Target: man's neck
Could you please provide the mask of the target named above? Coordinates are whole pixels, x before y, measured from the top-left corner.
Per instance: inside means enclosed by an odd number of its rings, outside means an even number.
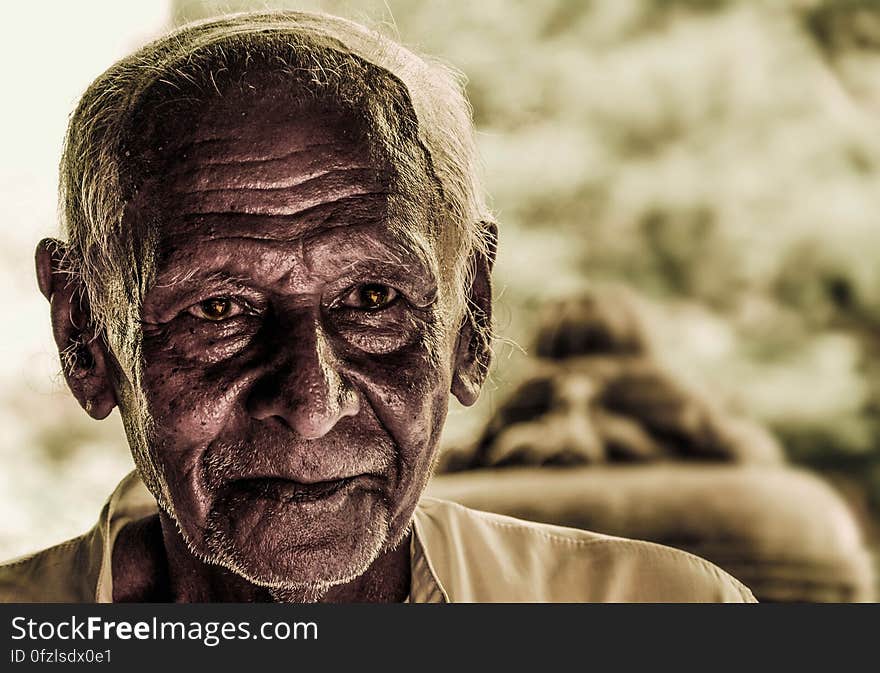
[[[253,584],[232,571],[200,560],[191,553],[174,524],[165,512],[126,525],[120,532],[114,546],[112,564],[114,602],[297,602],[318,600],[322,602],[403,602],[409,593],[410,579],[409,535],[394,549],[383,552],[363,574],[348,583],[331,587],[320,596],[301,591],[272,590]]]

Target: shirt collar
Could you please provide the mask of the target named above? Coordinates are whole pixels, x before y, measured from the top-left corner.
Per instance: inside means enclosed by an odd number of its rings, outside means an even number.
[[[96,552],[100,555],[100,563],[95,565],[97,572],[94,582],[94,600],[99,603],[113,603],[112,559],[114,545],[119,532],[126,524],[156,513],[158,509],[155,499],[146,488],[136,471],[132,471],[119,484],[105,504],[98,521],[90,536]],[[422,524],[421,506],[417,506],[414,514],[410,547],[411,569],[411,584],[409,603],[436,603],[449,602],[449,597],[437,578],[429,553],[430,546],[425,538],[427,532]]]

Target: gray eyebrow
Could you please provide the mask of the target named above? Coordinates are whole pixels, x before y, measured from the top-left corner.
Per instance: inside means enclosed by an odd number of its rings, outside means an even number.
[[[152,287],[155,288],[170,288],[193,281],[198,276],[199,282],[215,282],[219,281],[230,284],[242,286],[246,284],[248,279],[244,277],[234,275],[223,269],[215,269],[204,275],[199,275],[204,269],[197,266],[174,273],[168,274],[162,274],[164,283],[155,282]]]
[[[405,255],[411,255],[417,259],[418,263],[431,272],[436,275],[439,270],[439,262],[435,248],[428,239],[422,232],[416,231],[409,227],[402,227],[398,229],[396,227],[394,232],[399,238],[397,245],[393,248]]]
[[[396,266],[406,273],[416,273],[426,271],[437,277],[438,263],[432,247],[427,240],[410,232],[385,249],[386,255],[366,256],[352,261],[347,265],[340,267],[340,271],[346,271],[371,265]],[[218,282],[238,287],[249,287],[252,279],[242,275],[234,274],[221,267],[209,269],[197,264],[183,268],[166,268],[159,273],[150,289],[171,289],[191,282],[208,283]],[[272,242],[283,242],[273,238],[256,238],[249,236],[219,236],[209,239],[214,241],[242,239]],[[325,232],[317,231],[311,235],[317,236]]]

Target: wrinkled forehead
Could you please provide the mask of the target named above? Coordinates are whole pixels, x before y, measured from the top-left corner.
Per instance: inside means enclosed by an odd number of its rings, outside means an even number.
[[[135,200],[166,221],[166,227],[175,227],[174,217],[183,213],[210,215],[282,215],[305,214],[328,198],[343,199],[357,195],[386,196],[398,192],[393,163],[374,151],[357,118],[338,109],[313,104],[289,103],[276,97],[244,98],[225,98],[193,115],[178,115],[168,120],[140,155],[144,169]]]
[[[139,229],[153,231],[154,275],[171,259],[189,259],[193,268],[199,265],[199,249],[210,240],[266,240],[305,245],[332,237],[350,249],[353,241],[363,241],[363,254],[375,256],[384,245],[391,256],[404,251],[438,273],[447,266],[432,218],[429,195],[402,183],[397,166],[386,152],[373,141],[364,118],[353,111],[314,100],[299,100],[278,89],[259,90],[246,88],[201,105],[155,116],[140,141],[136,161],[142,168],[127,214]]]
[[[213,166],[218,169],[216,177],[221,178],[220,169],[225,165],[230,173],[234,171],[244,172],[254,164],[268,160],[283,162],[290,173],[309,171],[307,161],[321,158],[320,148],[332,165],[343,151],[359,162],[388,175],[390,190],[395,166],[381,144],[372,140],[365,111],[297,94],[275,82],[251,76],[255,84],[242,82],[198,99],[187,97],[165,101],[147,99],[141,102],[129,128],[128,141],[124,150],[130,192],[136,194],[145,188],[154,189],[175,179],[188,169]],[[209,180],[211,176],[205,171],[202,179]]]

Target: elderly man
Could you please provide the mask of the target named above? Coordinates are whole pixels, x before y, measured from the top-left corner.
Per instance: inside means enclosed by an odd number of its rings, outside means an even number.
[[[53,329],[69,388],[89,415],[100,420],[119,407],[137,469],[113,492],[95,528],[82,537],[0,567],[0,598],[21,601],[408,601],[753,601],[748,589],[707,562],[669,548],[482,513],[421,496],[430,475],[450,393],[467,406],[477,399],[490,360],[490,276],[497,235],[477,179],[471,120],[460,86],[450,72],[351,22],[322,15],[267,12],[189,25],[110,67],[86,92],[71,119],[61,171],[66,242],[43,240],[36,251],[39,287],[50,303]]]

